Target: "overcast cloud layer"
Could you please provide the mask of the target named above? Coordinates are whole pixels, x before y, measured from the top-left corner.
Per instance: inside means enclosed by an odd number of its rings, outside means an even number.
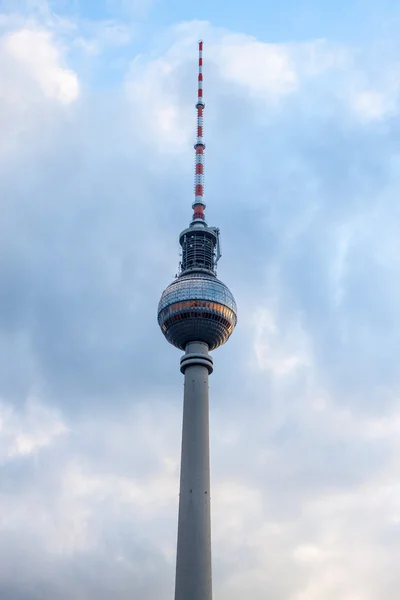
[[[217,600],[377,600],[398,600],[400,545],[400,368],[400,249],[399,56],[395,40],[354,47],[324,40],[272,44],[204,22],[179,23],[141,53],[130,51],[133,32],[125,22],[92,22],[58,15],[42,2],[7,6],[0,18],[0,595],[4,600],[168,599],[173,597],[182,396],[179,352],[165,342],[155,321],[159,295],[176,274],[179,231],[188,225],[192,200],[196,81],[196,40],[205,38],[206,190],[209,222],[222,228],[223,255],[218,274],[236,296],[240,322],[228,345],[214,354],[215,371],[211,378],[212,494],[214,593]]]

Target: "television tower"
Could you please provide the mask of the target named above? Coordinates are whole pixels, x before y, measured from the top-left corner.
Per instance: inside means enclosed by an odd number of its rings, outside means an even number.
[[[193,215],[189,227],[180,232],[179,241],[182,248],[182,258],[176,278],[163,292],[158,307],[158,322],[167,341],[185,352],[180,361],[180,369],[184,376],[184,397],[177,551],[176,571],[175,600],[212,600],[209,437],[209,415],[208,376],[213,372],[213,361],[208,352],[227,342],[237,322],[236,305],[232,292],[216,277],[216,265],[221,255],[218,228],[208,226],[205,220],[204,185],[204,169],[203,112],[205,106],[203,98],[203,42],[199,41],[198,97],[196,105],[197,113],[197,136],[195,144],[195,197],[192,205]]]

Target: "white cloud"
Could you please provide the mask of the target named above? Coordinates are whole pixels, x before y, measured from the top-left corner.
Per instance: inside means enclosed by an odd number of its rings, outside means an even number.
[[[306,337],[300,326],[296,326],[285,324],[281,327],[278,327],[276,320],[270,309],[261,309],[253,316],[254,322],[255,335],[254,348],[258,368],[269,372],[277,377],[285,377],[289,375],[291,371],[301,367],[306,367],[310,365],[310,360]]]
[[[14,62],[10,69],[16,68],[25,79],[23,85],[26,91],[26,81],[33,81],[47,98],[56,100],[66,105],[77,99],[79,92],[79,85],[76,73],[60,65],[60,53],[49,32],[31,29],[23,29],[9,34],[3,38],[1,51]],[[26,100],[26,95],[20,87],[13,89],[13,102]],[[3,83],[5,87],[5,93],[9,93],[9,83],[6,79]],[[15,78],[10,85],[15,84]]]
[[[362,118],[369,120],[380,120],[395,110],[396,105],[393,98],[387,96],[387,94],[373,90],[363,91],[355,93],[351,99],[351,104],[358,115]]]
[[[294,62],[289,48],[278,44],[270,44],[262,43],[248,36],[238,35],[226,35],[218,44],[213,54],[213,48],[210,49],[210,54],[217,62],[224,78],[246,87],[251,94],[271,99],[276,99],[296,91],[299,85],[298,76]]]
[[[143,61],[139,55],[133,62],[126,83],[127,94],[133,105],[133,109],[139,113],[139,117],[144,123],[158,150],[164,153],[173,153],[181,151],[193,136],[195,122],[193,118],[189,123],[189,112],[182,107],[182,103],[177,90],[172,86],[182,61],[182,57],[179,57],[179,61],[170,56],[154,60],[149,63]],[[190,111],[193,116],[194,110]]]
[[[7,461],[19,456],[31,455],[52,444],[54,440],[68,432],[67,426],[62,422],[61,418],[54,409],[47,407],[34,398],[28,398],[24,409],[20,411],[16,410],[5,404],[0,405],[0,432],[1,436],[0,451],[0,461]]]

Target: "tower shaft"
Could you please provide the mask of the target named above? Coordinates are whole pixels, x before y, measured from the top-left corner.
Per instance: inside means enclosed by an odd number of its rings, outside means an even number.
[[[176,574],[175,600],[212,600],[211,535],[210,508],[210,470],[209,447],[209,405],[208,378],[213,368],[213,362],[208,353],[208,345],[202,342],[189,342],[186,347],[186,351],[181,360],[181,370],[184,374],[184,397],[180,489]]]

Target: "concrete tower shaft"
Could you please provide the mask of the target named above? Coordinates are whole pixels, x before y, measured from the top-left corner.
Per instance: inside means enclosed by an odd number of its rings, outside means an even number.
[[[184,398],[179,508],[175,600],[212,600],[211,532],[210,511],[210,470],[209,447],[209,398],[208,377],[213,369],[213,362],[208,353],[208,347],[205,343],[193,342],[186,345],[186,352],[181,361],[181,370],[184,375]]]

